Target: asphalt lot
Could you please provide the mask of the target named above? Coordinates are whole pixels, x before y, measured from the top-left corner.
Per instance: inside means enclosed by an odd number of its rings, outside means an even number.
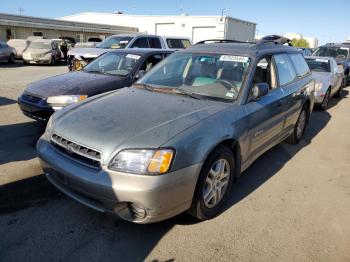
[[[43,131],[42,126],[22,115],[15,101],[29,82],[68,71],[65,66],[23,66],[19,63],[15,65],[0,64],[0,261],[196,261],[350,261],[350,110],[349,87],[345,90],[343,100],[333,99],[331,108],[326,112],[315,111],[312,116],[303,141],[295,146],[284,144],[275,147],[258,159],[242,176],[234,186],[224,212],[215,219],[200,223],[185,214],[160,223],[148,225],[137,225],[122,221],[109,215],[101,214],[87,208],[61,194],[47,182],[40,169],[35,151],[35,143]]]

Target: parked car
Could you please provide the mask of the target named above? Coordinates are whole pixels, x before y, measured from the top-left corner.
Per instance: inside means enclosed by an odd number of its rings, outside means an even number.
[[[55,113],[48,122],[45,134],[38,141],[37,150],[40,161],[48,180],[67,195],[96,210],[114,213],[126,220],[138,223],[148,223],[163,220],[187,210],[194,216],[202,220],[211,218],[219,213],[229,193],[234,179],[262,154],[285,139],[294,144],[301,140],[314,104],[314,80],[302,54],[295,48],[269,42],[256,44],[241,43],[207,44],[197,45],[170,55],[131,87],[93,97],[65,108]]]
[[[96,48],[74,48],[68,52],[68,61],[67,63],[69,70],[74,70],[75,66],[73,65],[76,63],[81,64],[81,66],[84,66],[91,61],[100,55],[111,50],[116,49],[143,48],[170,49],[175,50],[180,49],[180,46],[187,47],[188,43],[185,41],[190,39],[183,38],[169,37],[170,38],[153,35],[139,34],[121,34],[119,35],[114,35],[107,38],[97,45]],[[76,67],[80,67],[79,65]]]
[[[24,114],[34,119],[42,121],[47,121],[51,114],[63,107],[101,93],[110,91],[129,86],[134,82],[141,77],[155,65],[172,52],[170,50],[150,49],[130,49],[128,50],[117,50],[104,54],[89,64],[82,71],[70,72],[55,76],[33,83],[26,87],[23,93],[18,99],[19,106]]]
[[[329,99],[334,96],[338,98],[341,97],[344,85],[344,70],[338,66],[334,58],[330,57],[306,57],[306,60],[312,72],[312,74],[316,82],[315,89],[315,102],[321,109],[326,110],[328,106]]]
[[[61,52],[59,50],[56,40],[46,39],[35,39],[30,42],[27,48],[23,54],[23,63],[26,64],[30,63],[33,64],[51,64],[51,65],[55,64],[60,61],[61,56]]]
[[[304,56],[311,56],[311,55],[313,52],[311,48],[299,48],[302,52]]]
[[[7,43],[3,42],[0,41],[0,62],[3,61],[5,61],[9,63],[13,63],[15,62],[16,50],[12,47],[10,47]]]
[[[338,65],[342,66],[344,70],[345,84],[348,84],[350,81],[350,43],[345,42],[347,43],[330,43],[323,46],[318,47],[311,56],[334,57]]]
[[[15,58],[16,57],[18,59],[22,59],[23,52],[25,51],[29,44],[29,40],[23,39],[11,39],[6,43],[10,46],[16,50]]]

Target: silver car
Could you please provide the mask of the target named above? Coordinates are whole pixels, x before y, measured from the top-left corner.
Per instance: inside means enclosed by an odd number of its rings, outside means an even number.
[[[315,104],[319,106],[322,110],[326,110],[328,106],[330,98],[334,96],[335,97],[340,98],[345,84],[344,77],[344,71],[342,66],[338,66],[336,60],[331,57],[326,57],[312,56],[310,57],[306,57],[306,60],[309,66],[312,71],[312,74],[316,82],[315,91]]]
[[[16,58],[18,59],[22,59],[23,52],[25,51],[29,44],[29,40],[23,39],[11,39],[6,43],[10,46],[13,47],[16,51]]]
[[[26,64],[30,63],[33,64],[50,64],[52,65],[57,63],[60,62],[61,57],[61,53],[55,40],[45,39],[37,39],[30,42],[26,50],[24,51],[23,56],[23,63]]]
[[[48,180],[67,195],[96,210],[115,213],[126,220],[138,223],[148,223],[163,220],[187,210],[195,217],[202,220],[211,218],[218,214],[227,198],[234,180],[259,156],[280,142],[286,140],[291,143],[297,143],[301,140],[314,104],[314,80],[302,54],[295,48],[264,41],[258,44],[238,43],[212,44],[200,44],[172,54],[154,67],[133,86],[92,97],[64,108],[53,114],[47,125],[46,131],[37,144],[38,155]]]
[[[14,63],[15,61],[16,54],[16,50],[8,45],[7,43],[3,42],[0,41],[0,61],[5,61],[10,63]]]

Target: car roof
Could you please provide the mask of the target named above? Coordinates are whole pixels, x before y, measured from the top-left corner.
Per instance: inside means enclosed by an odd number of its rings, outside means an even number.
[[[167,49],[162,49],[144,48],[127,48],[125,49],[118,49],[108,52],[123,53],[128,53],[140,55],[156,53],[171,53],[175,51]]]
[[[279,44],[275,44],[274,42],[266,42],[262,43],[216,43],[202,44],[194,45],[184,50],[178,52],[189,52],[212,53],[217,53],[237,55],[238,54],[254,57],[261,53],[262,54],[267,53],[290,52],[297,53],[301,53],[301,51],[293,47]]]
[[[158,37],[160,36],[153,35],[142,33],[135,32],[135,33],[122,34],[118,34],[109,36],[109,38],[112,37],[129,37],[144,36],[154,37]]]
[[[330,43],[320,46],[321,47],[343,47],[350,48],[350,42],[348,43]]]

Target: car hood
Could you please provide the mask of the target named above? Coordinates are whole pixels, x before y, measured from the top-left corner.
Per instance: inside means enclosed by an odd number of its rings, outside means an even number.
[[[70,106],[54,114],[53,123],[53,132],[74,142],[102,152],[104,163],[107,163],[112,156],[118,151],[127,148],[157,148],[178,134],[214,114],[228,107],[227,103],[204,100],[197,100],[192,98],[176,95],[153,92],[136,88],[124,88],[119,91],[106,94],[93,98],[88,99],[84,102]]]
[[[96,48],[72,48],[68,53],[68,55],[79,56],[79,57],[94,58],[108,51],[108,49]]]
[[[76,71],[60,75],[55,76],[32,83],[25,89],[25,92],[45,99],[50,96],[63,95],[87,95],[89,96],[108,91],[124,87],[126,83],[126,78],[124,77],[106,75],[102,74],[90,73],[80,71]]]
[[[29,54],[38,54],[47,53],[53,51],[50,49],[43,49],[39,48],[41,49],[31,48],[27,48],[24,52],[24,53]]]
[[[316,82],[324,83],[328,83],[330,82],[331,74],[332,73],[326,72],[317,72],[313,71],[312,74],[312,75]]]

